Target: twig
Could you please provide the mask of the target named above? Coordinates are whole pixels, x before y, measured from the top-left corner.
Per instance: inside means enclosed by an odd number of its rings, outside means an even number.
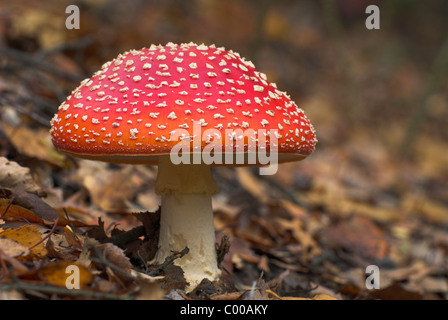
[[[89,257],[89,259],[93,262],[98,263],[110,268],[110,269],[119,273],[129,279],[135,281],[136,281],[140,280],[128,272],[117,266],[108,261],[103,254],[99,251],[95,245],[91,245],[87,244],[91,250],[95,253],[95,257]]]
[[[31,96],[25,95],[18,95],[16,93],[13,97],[6,93],[2,93],[0,97],[0,105],[9,105],[13,107],[18,112],[27,116],[31,118],[41,125],[48,127],[50,127],[50,123],[47,116],[40,115],[50,110],[54,112],[55,104],[48,99],[41,98],[35,95]],[[38,111],[34,110],[29,110],[29,104],[31,103],[37,107]],[[3,70],[7,70],[12,68],[3,67]]]
[[[49,233],[39,241],[30,247],[29,248],[30,250],[38,245],[50,237],[54,232],[57,226],[59,220],[59,216],[55,221],[53,226]]]
[[[12,290],[35,291],[44,293],[70,296],[79,297],[98,299],[117,300],[129,300],[134,299],[132,296],[120,294],[115,294],[104,292],[97,292],[81,289],[69,289],[61,287],[50,286],[46,285],[35,284],[23,282],[14,282],[12,283],[4,283],[0,284],[0,291]]]
[[[67,219],[68,224],[72,229],[73,231],[75,228],[72,223],[70,218],[68,212],[64,206],[62,209],[65,215],[66,221]]]
[[[226,254],[229,252],[230,248],[230,241],[228,236],[227,235],[223,235],[220,244],[216,244],[217,259],[217,263],[219,267],[222,267],[221,264],[222,263],[224,259]]]
[[[4,212],[2,212],[4,213],[0,215],[0,220],[4,215],[5,217],[5,215],[9,209],[12,204],[14,200],[14,197],[12,196]]]

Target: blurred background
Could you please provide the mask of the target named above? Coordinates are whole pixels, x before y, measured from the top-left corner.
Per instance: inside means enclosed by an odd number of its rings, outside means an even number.
[[[319,142],[315,152],[303,162],[281,165],[277,174],[271,177],[256,176],[250,171],[238,171],[222,168],[216,170],[222,195],[215,203],[218,234],[227,230],[233,237],[235,251],[242,246],[258,259],[253,270],[263,270],[274,279],[285,264],[328,268],[318,257],[328,258],[345,282],[358,284],[358,291],[346,290],[343,294],[356,296],[362,287],[351,271],[374,261],[393,269],[406,270],[431,265],[437,269],[426,270],[421,278],[413,278],[412,289],[422,295],[446,298],[448,290],[446,265],[448,248],[448,1],[440,0],[321,0],[190,0],[127,0],[84,0],[0,1],[0,155],[28,167],[49,195],[48,202],[61,205],[83,188],[89,192],[76,198],[101,213],[119,213],[156,205],[156,200],[151,197],[151,179],[145,182],[127,172],[129,189],[126,201],[109,190],[112,181],[88,182],[80,178],[64,177],[66,168],[73,168],[52,149],[48,134],[50,120],[60,104],[79,83],[121,52],[157,44],[193,42],[218,45],[235,51],[253,62],[279,89],[287,92],[305,112],[315,127]],[[78,5],[80,12],[80,28],[70,30],[65,27],[67,5]],[[380,29],[366,29],[366,6],[376,4],[380,11]],[[286,211],[288,224],[276,223],[277,231],[270,230],[264,222],[273,218],[269,215],[284,217]],[[229,259],[227,267],[244,274],[252,260],[243,258],[246,268]],[[298,245],[287,247],[292,261],[273,252],[288,244]],[[278,239],[282,227],[291,237]],[[392,279],[410,280],[404,273]],[[248,279],[256,279],[259,273],[253,272]],[[299,290],[289,282],[289,290]],[[145,197],[142,186],[149,190]],[[285,268],[300,273],[301,269]]]

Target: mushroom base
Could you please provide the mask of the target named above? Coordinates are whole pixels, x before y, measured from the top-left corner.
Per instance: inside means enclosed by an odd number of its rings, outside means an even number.
[[[175,260],[174,264],[182,268],[186,280],[189,284],[186,290],[191,291],[205,278],[213,281],[218,279],[221,273],[218,267],[215,243],[215,234],[211,196],[218,191],[209,166],[200,164],[184,164],[174,165],[169,158],[160,158],[158,164],[158,174],[155,188],[157,194],[161,195],[161,211],[159,241],[159,248],[154,259],[156,263],[161,263],[175,251],[183,251],[186,247],[190,250],[184,257]]]
[[[159,240],[159,247],[155,259],[156,262],[161,263],[174,251],[180,251],[188,247],[189,251],[184,257],[175,260],[174,264],[182,268],[185,278],[188,283],[187,291],[191,291],[205,278],[213,281],[219,278],[221,271],[218,267],[215,244],[215,238],[211,198],[209,195],[193,194],[181,194],[177,193],[169,195],[162,195],[162,203]]]

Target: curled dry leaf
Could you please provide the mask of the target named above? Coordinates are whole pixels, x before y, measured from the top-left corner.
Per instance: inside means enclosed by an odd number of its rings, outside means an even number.
[[[29,168],[22,167],[17,163],[13,161],[10,161],[4,157],[0,157],[0,185],[7,188],[22,190],[32,193],[38,194],[42,194],[42,190],[38,184],[34,180],[31,175]]]
[[[74,248],[81,250],[83,247],[83,242],[81,238],[75,233],[73,231],[69,226],[66,226],[64,229],[64,235],[68,245]]]
[[[125,271],[130,272],[132,265],[129,260],[124,253],[122,249],[110,243],[103,243],[105,244],[100,244],[96,246],[96,249],[102,254],[105,259],[105,260],[110,261],[115,265],[121,269]]]

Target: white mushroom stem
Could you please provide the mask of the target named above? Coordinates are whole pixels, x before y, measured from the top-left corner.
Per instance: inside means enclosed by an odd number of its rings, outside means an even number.
[[[155,257],[155,262],[161,263],[174,251],[180,251],[188,247],[189,251],[183,258],[176,259],[174,263],[183,269],[185,278],[189,285],[186,291],[191,291],[205,278],[214,281],[222,274],[218,267],[215,244],[215,235],[211,196],[218,191],[209,166],[204,164],[182,164],[176,165],[172,164],[169,157],[159,159],[158,172],[156,184],[156,193],[162,197],[159,242],[159,248]]]

